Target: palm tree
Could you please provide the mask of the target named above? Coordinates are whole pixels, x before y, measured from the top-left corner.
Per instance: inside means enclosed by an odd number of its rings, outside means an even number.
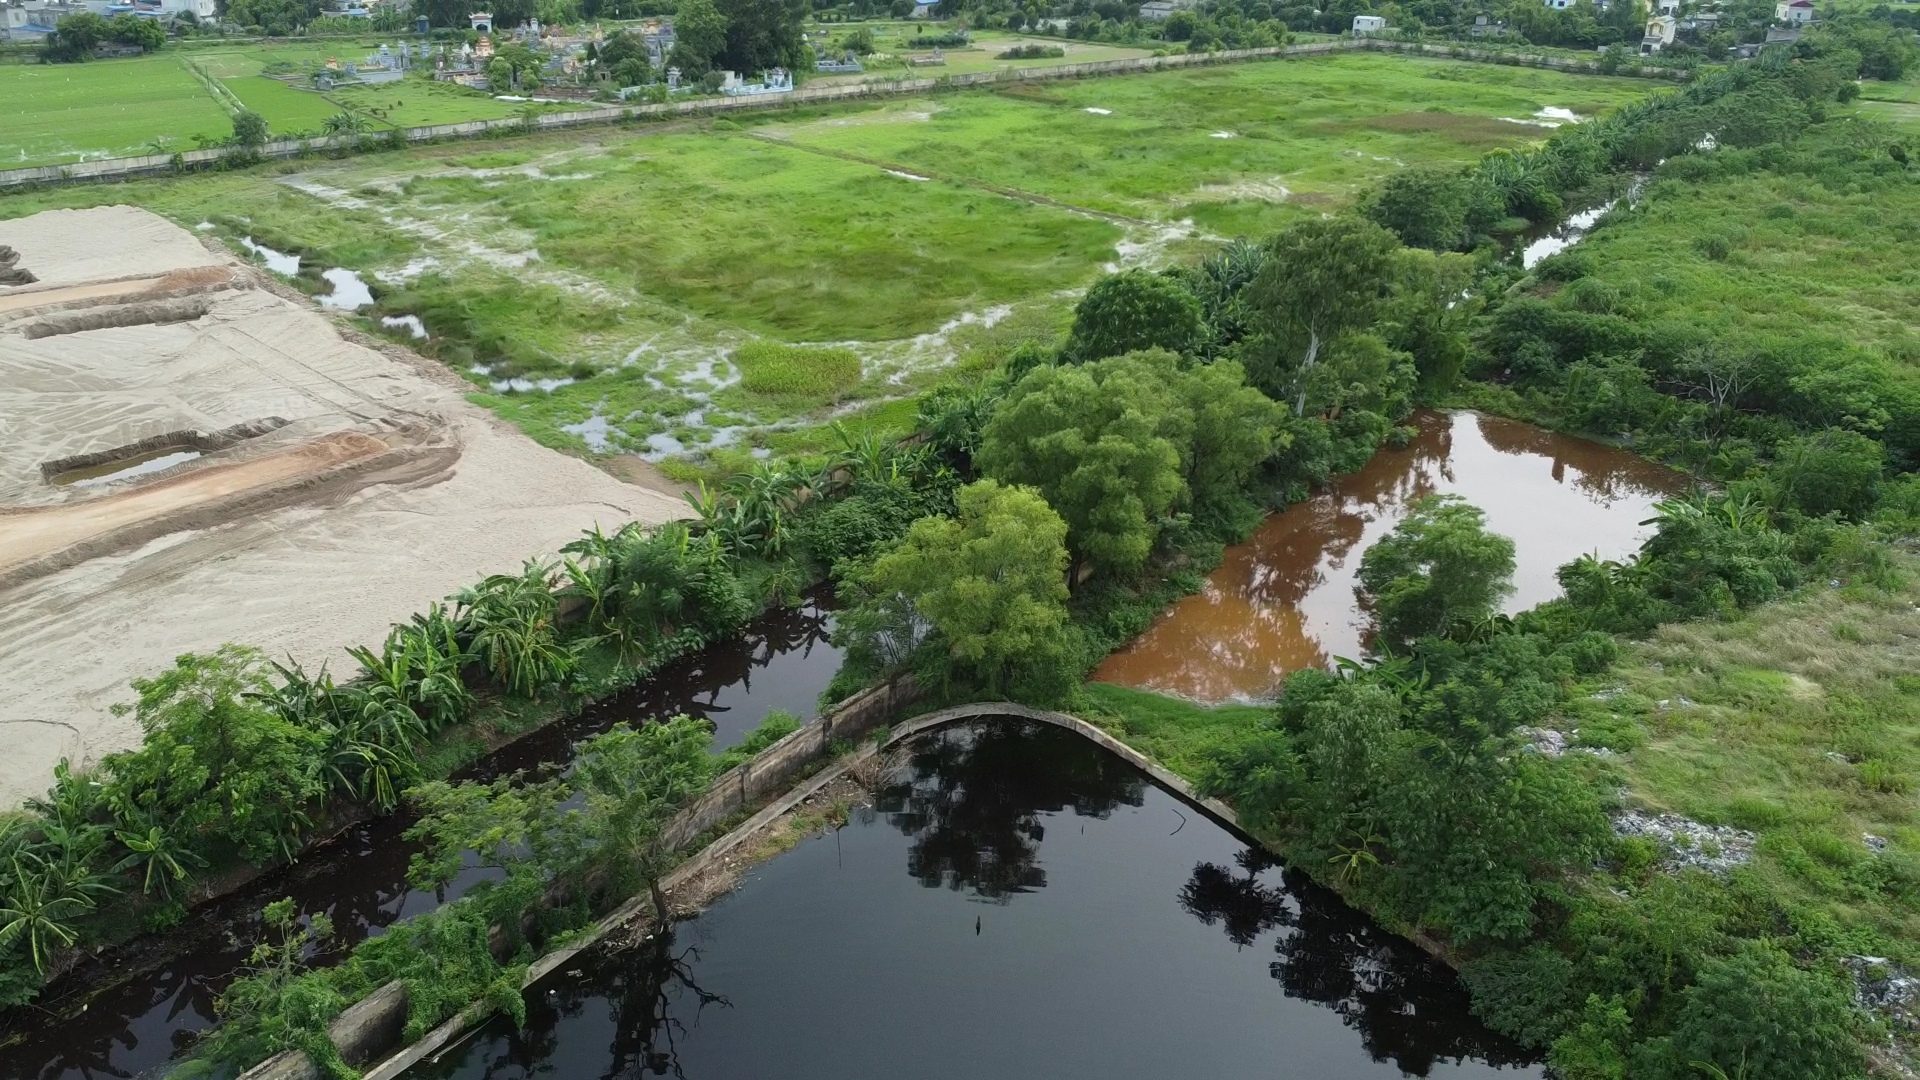
[[[117,891],[85,867],[62,867],[29,854],[15,856],[5,894],[0,900],[0,951],[25,940],[37,971],[46,973],[48,958],[55,949],[73,945],[78,935],[69,924],[70,920],[96,908],[95,897]]]
[[[327,118],[323,124],[323,132],[329,136],[346,135],[350,146],[357,145],[360,136],[369,130],[370,125],[366,118],[349,110],[344,110]]]

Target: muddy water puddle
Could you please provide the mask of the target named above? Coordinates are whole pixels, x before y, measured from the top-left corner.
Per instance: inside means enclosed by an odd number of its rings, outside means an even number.
[[[1614,559],[1632,553],[1649,533],[1648,519],[1656,502],[1689,489],[1687,477],[1623,450],[1499,418],[1422,412],[1410,420],[1419,433],[1404,448],[1384,448],[1360,472],[1341,478],[1315,497],[1268,518],[1247,542],[1230,548],[1201,591],[1174,604],[1146,633],[1106,660],[1094,674],[1098,680],[1215,702],[1271,698],[1288,673],[1363,654],[1367,623],[1353,592],[1363,552],[1404,517],[1411,502],[1428,493],[1457,493],[1486,512],[1489,529],[1516,540],[1515,590],[1505,610],[1521,611],[1558,595],[1557,567],[1586,553]]]
[[[1391,935],[1103,749],[1059,728],[1008,720],[984,722],[917,739],[907,761],[846,824],[752,870],[740,888],[703,914],[624,952],[589,954],[529,990],[526,1027],[501,1020],[404,1075],[412,1080],[675,1076],[689,1080],[1027,1077],[1072,1080],[1133,1076],[1263,1080],[1541,1077],[1531,1055],[1477,1022],[1454,975],[1408,943]]]

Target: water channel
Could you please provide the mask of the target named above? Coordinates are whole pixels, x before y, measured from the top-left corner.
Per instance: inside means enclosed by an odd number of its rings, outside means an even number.
[[[1542,1076],[1530,1055],[1475,1021],[1452,972],[1303,879],[1277,868],[1245,839],[1090,742],[1060,729],[1009,719],[949,729],[916,741],[910,759],[840,831],[812,839],[752,871],[743,886],[701,915],[633,950],[591,955],[529,990],[529,1024],[517,1031],[504,1019],[406,1075],[412,1080],[504,1080],[672,1075],[692,1080],[1043,1077],[1053,1080],[1123,1076],[1345,1080],[1413,1075],[1456,1078]]]
[[[1241,839],[1073,736],[999,726],[929,742],[909,776],[845,829],[762,866],[742,890],[661,942],[560,974],[534,994],[532,1024],[521,1034],[495,1028],[421,1076],[516,1077],[545,1067],[564,1077],[684,1068],[686,1076],[1107,1075],[1121,1070],[1217,1076],[1482,1076],[1529,1060],[1471,1020],[1451,975],[1331,897],[1263,862]],[[1638,544],[1652,502],[1685,488],[1684,477],[1620,450],[1474,414],[1417,414],[1415,439],[1268,521],[1191,596],[1098,671],[1098,677],[1213,700],[1268,696],[1286,672],[1360,651],[1365,626],[1351,589],[1359,554],[1426,491],[1459,491],[1520,547],[1515,609],[1554,595],[1553,568],[1588,550],[1619,557]],[[258,909],[281,896],[335,920],[337,950],[456,897],[483,877],[476,871],[436,894],[408,887],[404,813],[358,826],[290,868],[200,910],[168,939],[167,961],[93,998],[79,1014],[57,997],[5,1017],[0,1077],[41,1080],[155,1075],[212,1020],[212,1003],[259,934]],[[687,713],[713,721],[718,747],[734,744],[775,708],[807,717],[838,665],[825,608],[815,603],[763,617],[741,639],[678,662],[640,686],[495,752],[465,774],[480,779],[564,765],[576,740],[615,724]],[[139,943],[113,961],[138,963]]]
[[[1212,702],[1269,699],[1289,672],[1362,655],[1368,624],[1353,592],[1361,554],[1405,516],[1412,501],[1428,493],[1455,492],[1485,511],[1489,529],[1516,540],[1515,590],[1505,606],[1512,613],[1558,596],[1556,569],[1585,553],[1616,559],[1633,552],[1650,531],[1643,523],[1659,500],[1688,490],[1686,476],[1615,447],[1554,433],[1520,422],[1466,413],[1419,412],[1409,421],[1418,432],[1404,447],[1382,449],[1362,470],[1337,480],[1315,496],[1268,518],[1247,542],[1230,548],[1201,591],[1176,603],[1143,635],[1100,665],[1095,679]]]
[[[172,932],[168,962],[98,994],[77,1017],[57,999],[7,1013],[0,1040],[16,1036],[21,1040],[0,1049],[0,1076],[12,1080],[78,1080],[155,1075],[213,1021],[213,1003],[261,935],[258,913],[266,903],[291,895],[302,913],[326,913],[336,925],[335,952],[314,958],[321,963],[404,918],[452,901],[487,875],[477,871],[464,875],[438,894],[409,887],[405,871],[415,847],[403,838],[412,816],[399,813],[357,825],[288,868],[193,912],[186,924]],[[740,637],[669,665],[649,680],[490,754],[461,775],[479,780],[565,764],[576,741],[623,721],[638,722],[687,714],[713,722],[716,748],[732,747],[775,709],[809,718],[840,663],[839,652],[827,642],[832,617],[817,599],[797,608],[774,610],[750,625]],[[141,952],[138,942],[120,955],[124,963]],[[92,983],[111,977],[109,972],[83,972]]]

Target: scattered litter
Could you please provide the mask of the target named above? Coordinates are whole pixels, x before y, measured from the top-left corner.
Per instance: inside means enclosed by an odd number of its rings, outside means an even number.
[[[1825,753],[1826,759],[1837,764],[1847,765],[1852,763],[1852,759],[1843,753],[1830,751]]]
[[[1889,841],[1884,837],[1867,832],[1862,832],[1862,840],[1865,846],[1875,854],[1883,854],[1889,849]]]
[[[907,172],[889,168],[882,170],[890,175],[911,181],[922,182],[927,182],[932,179],[926,176],[918,175]]]
[[[1624,810],[1613,819],[1614,834],[1622,837],[1637,836],[1655,840],[1664,850],[1663,866],[1670,869],[1695,868],[1722,872],[1750,861],[1756,839],[1753,833],[1726,826],[1710,826],[1673,813],[1652,815],[1636,810]]]
[[[1853,984],[1855,1001],[1862,1009],[1896,1029],[1908,1033],[1920,1031],[1920,978],[1915,978],[1903,968],[1882,957],[1856,955],[1842,958],[1841,963],[1847,968]]]
[[[1522,727],[1515,730],[1517,734],[1527,739],[1529,748],[1546,756],[1558,758],[1568,751],[1567,735],[1554,729],[1531,727]]]
[[[213,223],[209,221],[202,221],[195,226],[196,230],[202,232],[209,232],[215,230],[217,226]]]
[[[1590,696],[1593,700],[1602,701],[1612,701],[1622,696],[1627,692],[1621,687],[1608,687],[1593,692]]]
[[[1235,132],[1227,131],[1216,131],[1211,133],[1209,137],[1219,139],[1229,139],[1237,137]]]
[[[1097,107],[1086,107],[1084,111],[1091,114],[1104,116],[1111,115],[1111,110]]]

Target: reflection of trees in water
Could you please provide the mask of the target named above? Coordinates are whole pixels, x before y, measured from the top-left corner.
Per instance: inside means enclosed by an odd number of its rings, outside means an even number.
[[[1276,865],[1263,848],[1249,847],[1234,857],[1241,874],[1212,863],[1199,863],[1179,895],[1180,906],[1208,926],[1221,923],[1228,939],[1243,948],[1252,945],[1262,933],[1293,923],[1293,908],[1284,889],[1259,881],[1260,873]]]
[[[529,993],[527,1025],[516,1030],[509,1020],[492,1021],[478,1077],[482,1080],[514,1080],[533,1075],[556,1074],[555,1066],[573,1060],[561,1052],[561,1017],[580,1017],[593,1001],[604,1000],[613,1032],[599,1076],[603,1080],[635,1080],[647,1076],[685,1077],[676,1046],[706,1007],[731,1008],[727,999],[700,986],[691,969],[699,959],[697,947],[679,948],[675,931],[669,929],[622,951],[595,954],[582,978],[548,979],[537,993]],[[444,1063],[415,1070],[423,1079],[464,1072],[462,1055],[449,1055]],[[562,1069],[557,1075],[586,1077],[587,1073],[569,1073]]]
[[[1469,1013],[1466,995],[1451,972],[1407,942],[1384,931],[1331,893],[1290,870],[1278,884],[1256,881],[1255,862],[1241,861],[1245,876],[1234,880],[1234,905],[1227,908],[1238,921],[1218,913],[1235,943],[1245,945],[1265,929],[1255,918],[1285,928],[1275,944],[1276,958],[1269,970],[1288,996],[1327,1005],[1361,1034],[1363,1045],[1375,1060],[1391,1060],[1405,1073],[1426,1077],[1438,1061],[1471,1058],[1497,1065],[1532,1063],[1535,1056],[1491,1031]],[[1181,904],[1211,926],[1212,920],[1188,902],[1197,891],[1222,899],[1230,895],[1215,883],[1227,871],[1203,864],[1181,894]],[[1276,898],[1288,901],[1286,915],[1274,915]]]
[[[1488,445],[1498,452],[1511,455],[1527,454],[1549,459],[1554,481],[1565,484],[1569,468],[1573,471],[1572,485],[1604,507],[1623,500],[1653,498],[1685,491],[1687,481],[1681,475],[1627,451],[1560,434],[1535,426],[1499,418],[1477,416],[1479,432]]]
[[[1020,721],[999,721],[942,732],[915,743],[909,778],[885,786],[875,794],[875,806],[898,830],[914,839],[909,851],[909,872],[925,886],[972,890],[980,897],[1005,902],[1011,895],[1045,887],[1046,877],[1036,858],[1045,828],[1041,815],[1071,808],[1077,815],[1105,818],[1119,805],[1140,806],[1146,785],[1141,775],[1114,755],[1092,750],[1077,735],[1044,725]]]

